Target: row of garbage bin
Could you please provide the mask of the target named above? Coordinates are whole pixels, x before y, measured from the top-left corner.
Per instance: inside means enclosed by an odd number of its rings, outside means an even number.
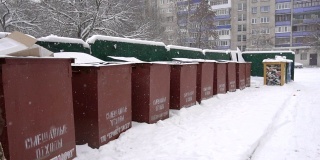
[[[0,59],[0,82],[1,124],[1,142],[4,154],[8,160],[35,159],[73,159],[76,155],[76,144],[87,144],[93,148],[97,148],[116,138],[123,132],[129,129],[132,121],[154,123],[169,117],[169,109],[179,109],[192,106],[215,95],[240,90],[250,86],[250,77],[251,63],[201,61],[188,63],[182,62],[123,63],[115,63],[73,64],[73,59],[41,58],[17,58],[8,57]]]

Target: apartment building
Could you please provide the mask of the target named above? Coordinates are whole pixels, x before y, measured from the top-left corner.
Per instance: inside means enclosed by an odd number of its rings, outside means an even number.
[[[231,49],[231,31],[232,13],[231,8],[232,4],[231,0],[210,0],[209,3],[212,7],[211,6],[212,10],[214,10],[216,15],[215,18],[216,31],[218,34],[220,39],[216,40],[216,49],[223,50]]]
[[[177,44],[178,38],[177,34],[178,34],[177,15],[176,4],[176,0],[156,0],[156,3],[158,7],[159,15],[160,13],[161,25],[162,25],[164,29],[164,33],[162,34],[161,39],[165,44]]]
[[[216,30],[219,36],[219,39],[215,41],[216,49],[220,49],[224,50],[228,49],[235,50],[238,48],[243,51],[282,50],[293,50],[296,54],[296,61],[302,63],[307,66],[310,65],[316,65],[320,66],[320,52],[314,47],[310,45],[310,37],[318,31],[318,37],[320,37],[319,31],[315,28],[315,24],[320,25],[320,0],[239,0],[235,1],[231,0],[207,0],[216,14],[215,20]],[[168,23],[168,26],[174,28],[179,23],[185,23],[186,20],[179,22],[176,15],[193,13],[197,6],[201,0],[159,0],[158,5],[163,9],[162,13],[169,18],[171,13],[173,17],[172,23]],[[193,43],[194,39],[192,36],[193,33],[183,29],[176,27],[176,29],[189,35],[184,39],[186,45]],[[165,7],[175,6],[176,10],[169,11],[166,11]],[[172,31],[169,27],[168,31]],[[168,32],[168,34],[174,34],[169,32]]]

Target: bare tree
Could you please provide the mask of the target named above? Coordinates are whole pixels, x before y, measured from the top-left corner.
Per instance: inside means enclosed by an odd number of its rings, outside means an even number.
[[[177,15],[178,20],[178,24],[180,31],[178,32],[180,36],[180,45],[196,47],[201,48],[214,48],[215,46],[210,45],[209,40],[214,41],[219,38],[215,30],[215,26],[214,22],[215,12],[211,10],[211,6],[209,5],[207,0],[203,0],[199,3],[195,3],[191,0],[187,0],[181,5],[177,5],[178,10]]]
[[[195,40],[194,47],[203,48],[211,48],[209,49],[215,48],[215,46],[209,45],[209,40],[216,41],[214,40],[218,39],[218,35],[215,31],[216,28],[214,22],[215,13],[212,9],[211,11],[211,6],[209,5],[207,0],[201,0],[201,1],[199,5],[196,9],[195,14],[194,12],[190,18],[192,23],[194,27],[193,34],[195,34]]]
[[[0,23],[1,27],[0,30],[4,32],[10,32],[15,30],[29,34],[33,35],[38,33],[38,31],[42,29],[39,26],[37,7],[38,7],[37,3],[33,1],[27,0],[1,0],[0,3]]]
[[[249,47],[245,48],[248,50],[262,51],[266,50],[270,50],[275,46],[274,39],[275,38],[274,36],[270,36],[269,31],[270,33],[270,28],[266,28],[261,27],[254,29],[253,29],[249,35],[248,33],[247,43]]]
[[[315,22],[313,23],[308,26],[309,27],[310,35],[305,38],[304,43],[305,43],[311,46],[315,47],[315,49],[319,50],[320,48],[320,22]]]
[[[136,38],[148,38],[152,25],[142,20],[141,8],[138,8],[140,4],[133,0],[58,0],[41,0],[40,3],[42,12],[44,12],[46,23],[42,24],[46,31],[50,31],[50,33],[62,36],[72,37],[84,39],[94,34],[100,34],[114,36]]]

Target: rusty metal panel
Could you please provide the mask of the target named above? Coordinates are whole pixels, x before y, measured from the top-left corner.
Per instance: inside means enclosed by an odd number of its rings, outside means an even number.
[[[228,62],[227,67],[227,91],[231,92],[235,92],[236,90],[236,62]]]
[[[134,65],[132,73],[132,114],[133,121],[150,123],[154,123],[160,120],[168,119],[169,115],[170,89],[170,66],[165,64],[138,63]]]
[[[237,71],[236,69],[237,74],[235,75],[237,75],[236,78],[236,83],[237,89],[243,90],[246,86],[245,82],[246,76],[246,63],[237,63],[236,66]]]
[[[18,58],[0,58],[1,66],[1,104],[2,116],[5,122],[5,126],[1,135],[1,141],[6,159],[11,160],[21,160],[26,159],[30,160],[49,159],[72,159],[76,157],[74,122],[72,102],[71,67],[72,59]]]
[[[88,143],[89,146],[93,148],[98,148],[112,140],[116,139],[123,132],[131,127],[132,116],[131,97],[131,65],[128,64],[124,65],[109,65],[96,67],[92,66],[72,66],[73,72],[72,84],[73,86],[74,110],[75,118],[76,140],[77,144],[83,144]]]
[[[245,72],[246,78],[245,79],[246,87],[250,87],[251,79],[251,62],[246,62],[246,67]]]
[[[171,65],[170,90],[170,109],[177,109],[186,108],[192,106],[196,104],[196,82],[197,68],[197,64],[184,64],[182,65]]]
[[[214,68],[214,73],[213,92],[214,95],[219,94],[225,94],[227,91],[226,87],[226,83],[227,79],[226,80],[227,74],[227,63],[223,62],[216,62]]]
[[[197,67],[197,94],[196,98],[198,103],[201,103],[201,100],[204,100],[212,97],[213,95],[213,87],[214,69],[214,63],[212,62],[199,62],[198,66]]]

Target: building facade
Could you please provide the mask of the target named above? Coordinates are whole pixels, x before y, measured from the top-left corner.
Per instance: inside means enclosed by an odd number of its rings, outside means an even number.
[[[229,0],[206,0],[211,5],[211,9],[215,11],[215,19],[216,31],[219,36],[218,40],[215,40],[216,49],[227,50],[235,50],[238,48],[243,51],[260,51],[283,50],[293,50],[296,54],[296,61],[304,64],[305,66],[314,65],[320,66],[320,47],[315,47],[310,44],[310,37],[318,36],[320,40],[319,28],[320,24],[320,0],[239,0],[235,1]],[[169,13],[174,17],[168,30],[169,32],[173,28],[173,33],[167,32],[175,37],[174,33],[180,32],[186,35],[184,46],[192,43],[194,39],[193,34],[189,29],[181,29],[181,27],[173,27],[182,23],[186,23],[186,19],[179,22],[177,15],[184,15],[192,13],[201,0],[159,0],[158,4],[160,8],[169,6],[163,3],[171,3],[174,8],[171,12],[162,11],[161,14],[169,16]],[[317,31],[319,35],[314,35]],[[191,27],[186,25],[186,28]]]

